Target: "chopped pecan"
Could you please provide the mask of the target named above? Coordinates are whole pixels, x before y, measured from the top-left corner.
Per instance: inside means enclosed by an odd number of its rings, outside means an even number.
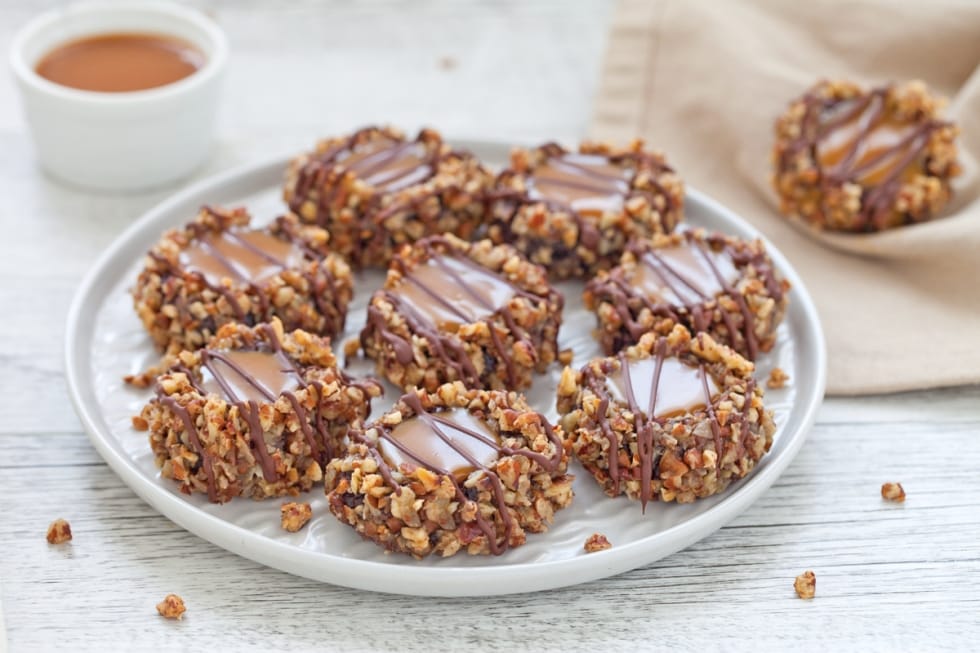
[[[72,540],[72,534],[69,522],[63,519],[57,519],[50,524],[48,528],[46,537],[49,544],[60,544]]]
[[[303,528],[312,517],[312,509],[309,503],[288,502],[281,505],[281,525],[284,530],[291,532],[296,532]]]
[[[182,598],[175,594],[168,594],[163,601],[156,605],[156,609],[160,615],[168,619],[175,619],[180,620],[186,611],[186,607]]]
[[[816,583],[814,571],[809,570],[796,577],[794,584],[794,588],[799,598],[804,599],[812,599],[815,594],[815,589]]]
[[[584,545],[584,549],[587,553],[591,553],[609,549],[613,546],[609,541],[606,536],[600,533],[593,533],[586,541]]]

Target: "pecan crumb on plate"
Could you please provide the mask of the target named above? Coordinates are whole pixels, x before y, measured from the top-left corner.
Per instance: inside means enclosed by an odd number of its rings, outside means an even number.
[[[574,354],[573,349],[568,348],[561,350],[558,354],[558,361],[563,365],[569,365],[573,362]]]
[[[766,383],[767,387],[771,389],[779,389],[784,388],[790,377],[780,367],[776,367],[771,370]]]
[[[309,503],[288,502],[281,505],[281,524],[283,529],[290,532],[296,532],[303,528],[312,516],[312,509]]]
[[[594,533],[585,541],[584,548],[587,553],[591,553],[612,548],[612,545],[609,541],[606,536],[600,533]]]

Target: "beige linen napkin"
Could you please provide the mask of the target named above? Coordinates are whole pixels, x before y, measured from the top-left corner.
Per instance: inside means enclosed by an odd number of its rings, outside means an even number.
[[[620,142],[639,135],[664,152],[687,182],[730,206],[759,228],[793,262],[815,299],[829,343],[829,394],[865,394],[980,382],[980,204],[977,169],[970,154],[980,154],[980,1],[863,0],[806,2],[779,0],[710,1],[706,0],[624,0],[616,11],[591,136]],[[773,121],[791,101],[819,78],[848,78],[871,85],[917,78],[950,99],[949,113],[961,126],[960,148],[966,173],[955,184],[957,194],[946,218],[881,234],[817,236],[780,218],[768,180]]]

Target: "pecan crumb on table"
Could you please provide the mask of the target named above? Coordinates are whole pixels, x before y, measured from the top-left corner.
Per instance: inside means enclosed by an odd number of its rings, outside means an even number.
[[[904,489],[900,483],[885,482],[881,487],[881,495],[883,499],[895,502],[904,502],[906,497]]]
[[[156,605],[156,609],[160,615],[168,619],[175,619],[180,620],[186,611],[186,607],[182,598],[175,594],[168,594],[163,601]]]
[[[60,544],[72,540],[72,534],[69,522],[59,518],[50,524],[47,531],[46,538],[49,544]]]
[[[796,577],[794,584],[794,588],[799,598],[804,599],[812,599],[815,594],[816,581],[814,572],[808,570],[802,574]]]
[[[288,502],[281,505],[281,524],[283,529],[290,532],[296,532],[303,528],[312,517],[312,509],[309,503]]]
[[[613,547],[606,536],[600,533],[593,533],[586,541],[584,545],[584,549],[587,553],[591,553],[609,549]]]

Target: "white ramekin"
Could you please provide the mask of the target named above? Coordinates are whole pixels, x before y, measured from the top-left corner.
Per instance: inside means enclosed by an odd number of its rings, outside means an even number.
[[[79,4],[51,10],[35,18],[14,37],[10,62],[22,94],[25,113],[42,167],[55,177],[83,187],[104,190],[131,190],[162,186],[185,177],[206,160],[211,148],[219,94],[220,78],[228,56],[227,40],[219,27],[202,13],[178,5],[161,2],[103,2]],[[114,93],[83,91],[55,84],[39,76],[34,69],[40,58],[62,43],[92,35],[123,32],[139,32],[169,35],[192,43],[205,54],[206,64],[191,75],[172,84],[141,91]]]

